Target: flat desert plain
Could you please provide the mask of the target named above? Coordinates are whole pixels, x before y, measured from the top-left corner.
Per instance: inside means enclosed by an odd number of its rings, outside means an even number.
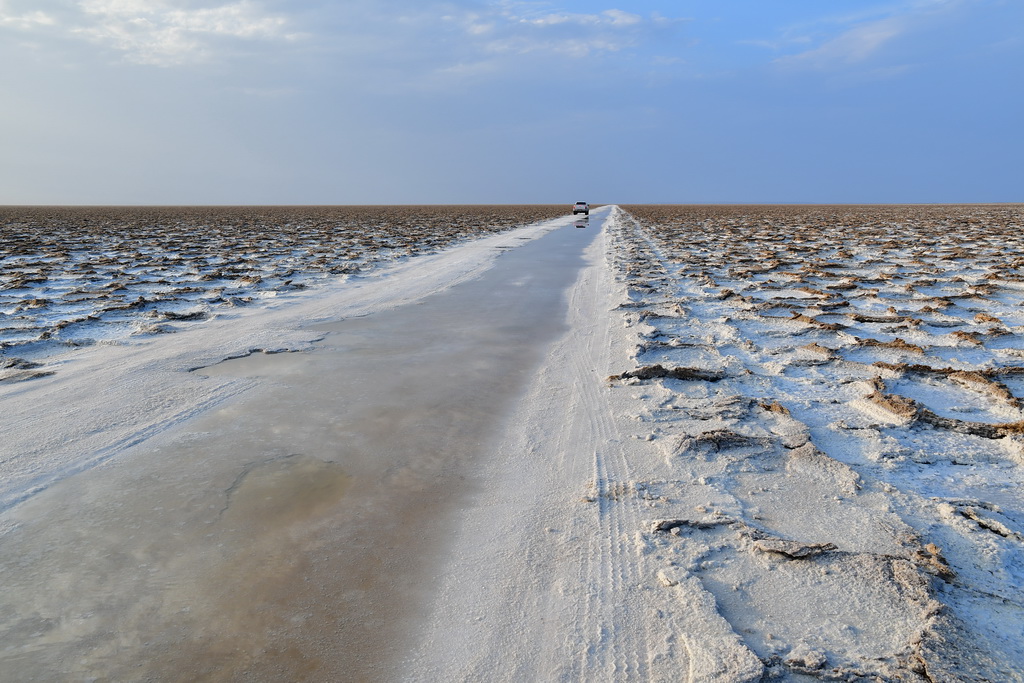
[[[559,207],[382,210],[289,209],[145,214],[6,210],[1,302],[0,471],[1,672],[6,680],[64,678],[185,680],[196,670],[207,680],[304,680],[1013,681],[1024,681],[1024,406],[1024,206],[605,206],[583,221]],[[513,393],[450,461],[443,439],[410,465],[387,471],[374,522],[352,540],[339,529],[353,513],[357,475],[328,438],[298,455],[210,450],[259,407],[272,422],[314,424],[320,412],[295,413],[293,395],[313,382],[303,358],[329,379],[329,355],[342,347],[331,325],[395,315],[410,362],[380,363],[381,380],[418,372],[414,360],[431,335],[398,324],[450,297],[514,263],[503,302],[537,285],[532,246],[558,253],[577,271],[557,297],[559,328],[540,341]],[[332,569],[359,546],[395,552],[365,575],[389,600],[345,603],[358,590]],[[498,372],[469,349],[434,381],[442,396]],[[201,370],[245,355],[256,359],[254,375],[204,375]],[[434,502],[417,513],[402,486],[429,478]],[[350,621],[381,623],[351,642],[343,639]],[[251,480],[245,507],[231,508],[233,495]],[[401,433],[407,423],[398,419],[375,433]],[[336,399],[358,403],[359,393],[338,388]],[[507,339],[499,317],[487,340]],[[261,519],[288,520],[262,533]],[[291,568],[271,578],[265,566]],[[272,581],[274,599],[258,602]]]

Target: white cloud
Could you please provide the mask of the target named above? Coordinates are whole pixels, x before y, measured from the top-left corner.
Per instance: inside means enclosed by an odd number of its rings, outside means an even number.
[[[643,17],[616,9],[611,9],[602,12],[602,16],[609,20],[614,25],[635,25],[643,22]]]
[[[358,42],[365,50],[359,53],[361,69],[373,68],[377,65],[388,74],[387,78],[363,79],[396,87],[435,91],[458,90],[507,77],[517,81],[562,77],[581,68],[594,72],[586,60],[601,59],[617,55],[645,60],[643,56],[657,44],[659,50],[671,52],[679,43],[665,44],[680,19],[670,19],[656,13],[642,15],[618,8],[601,8],[591,12],[565,12],[553,2],[463,0],[445,1],[443,12],[433,11],[436,6],[428,3],[401,15],[404,20],[395,32],[389,33],[390,42],[368,45]],[[338,50],[351,55],[352,41],[347,41]],[[378,30],[377,16],[370,22]]]
[[[0,1],[0,28],[7,27],[29,32],[44,28],[79,37],[122,52],[128,61],[164,66],[203,62],[214,54],[217,40],[229,39],[246,40],[288,39],[287,21],[284,17],[266,13],[252,0],[213,4],[214,0],[207,0],[203,6],[183,6],[183,2],[167,2],[163,0],[79,0],[72,4],[50,3],[56,13],[39,10],[19,13],[9,8],[12,3]]]
[[[484,35],[492,32],[496,26],[495,22],[489,17],[484,16],[477,13],[471,13],[464,18],[462,23],[469,34],[475,36]],[[452,19],[449,15],[446,19]]]
[[[36,27],[53,25],[56,21],[51,15],[39,10],[23,13],[16,13],[8,7],[7,3],[0,0],[0,27],[8,27],[19,30],[29,30]]]
[[[534,12],[520,14],[516,9],[515,5],[504,5],[507,9],[502,13],[510,21],[538,26],[553,26],[565,24],[573,24],[581,26],[632,26],[644,22],[644,17],[617,9],[605,10],[599,13],[584,14],[580,13],[553,12],[544,14],[538,14]]]
[[[474,46],[481,51],[490,54],[546,54],[580,58],[602,53],[619,52],[639,44],[646,29],[663,26],[668,20],[658,14],[647,17],[614,8],[592,13],[576,13],[551,10],[546,3],[506,1],[491,4],[488,11],[476,10],[461,17],[456,14],[447,17],[462,25],[468,39],[483,39]]]
[[[901,17],[893,17],[854,26],[836,37],[815,48],[801,53],[780,58],[778,62],[791,65],[798,65],[814,68],[825,68],[837,64],[851,64],[867,60],[888,43],[897,38],[907,30],[907,22]]]
[[[283,17],[260,15],[249,2],[242,2],[215,8],[193,10],[176,10],[165,13],[166,24],[195,33],[205,33],[242,38],[272,38],[281,34],[286,22]]]
[[[818,44],[812,48],[777,58],[775,62],[786,67],[825,70],[864,63],[879,57],[885,48],[905,42],[911,34],[924,32],[937,24],[948,23],[956,10],[976,0],[906,0],[898,5],[868,9],[852,15],[826,17],[795,31],[791,30],[782,40],[761,42],[762,46],[779,49],[800,44]],[[881,67],[880,73],[904,69],[905,65]]]

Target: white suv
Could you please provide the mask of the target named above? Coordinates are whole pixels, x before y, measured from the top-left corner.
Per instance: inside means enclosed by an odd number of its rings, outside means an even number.
[[[572,213],[575,215],[579,213],[584,213],[585,215],[589,215],[589,207],[588,203],[581,201],[574,204]]]

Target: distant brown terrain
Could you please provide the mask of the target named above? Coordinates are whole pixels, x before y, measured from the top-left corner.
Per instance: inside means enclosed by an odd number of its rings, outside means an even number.
[[[119,338],[132,334],[173,331],[174,325],[205,319],[215,307],[244,305],[260,295],[305,288],[321,278],[357,273],[398,258],[435,252],[462,240],[487,235],[569,213],[569,205],[515,206],[466,206],[168,207],[0,207],[0,350],[20,349],[18,353],[43,346],[87,344],[102,338]]]

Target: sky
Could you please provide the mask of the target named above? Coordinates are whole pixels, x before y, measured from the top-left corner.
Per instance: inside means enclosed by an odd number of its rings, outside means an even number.
[[[554,0],[0,0],[0,204],[264,204],[639,203],[938,203],[1024,202],[1024,0]]]

